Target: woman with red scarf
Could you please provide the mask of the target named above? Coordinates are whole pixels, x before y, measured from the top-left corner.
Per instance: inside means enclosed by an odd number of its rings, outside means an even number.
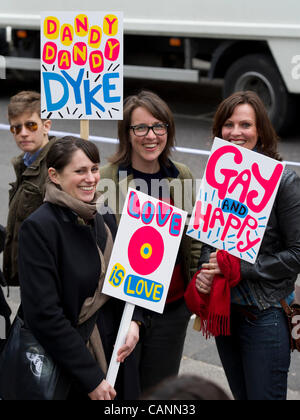
[[[203,246],[199,267],[200,271],[196,274],[185,295],[188,307],[200,317],[202,330],[206,336],[215,335],[218,350],[232,393],[237,400],[285,400],[287,396],[287,382],[290,363],[290,344],[289,329],[284,311],[280,303],[283,298],[290,305],[294,298],[295,283],[300,272],[300,178],[291,170],[285,169],[274,205],[256,263],[253,265],[230,255],[224,251],[217,252],[208,246]],[[278,139],[262,102],[254,92],[237,92],[222,102],[215,115],[213,130],[213,136],[222,138],[234,144],[265,155],[277,160],[281,160],[277,150]]]

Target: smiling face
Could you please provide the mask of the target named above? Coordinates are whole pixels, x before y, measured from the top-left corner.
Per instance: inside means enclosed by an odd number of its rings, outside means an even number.
[[[54,168],[49,168],[48,173],[52,182],[60,186],[62,190],[74,198],[84,202],[89,203],[93,201],[96,191],[97,184],[100,180],[99,163],[93,163],[85,154],[82,150],[79,149],[74,152],[70,162],[61,172],[57,172]]]
[[[160,168],[159,159],[160,156],[163,152],[167,144],[168,137],[168,133],[161,135],[157,135],[150,129],[147,135],[142,137],[136,136],[132,128],[130,131],[130,140],[132,147],[132,167],[142,172],[158,172]],[[131,121],[131,126],[140,126],[138,125],[154,126],[158,124],[163,124],[163,122],[158,120],[146,109],[140,106],[133,111]]]
[[[11,129],[13,133],[17,146],[25,153],[33,154],[44,147],[49,141],[48,134],[51,127],[51,120],[42,121],[37,113],[30,114],[26,113],[10,120]]]
[[[258,133],[256,123],[256,118],[254,110],[252,106],[248,104],[237,105],[234,111],[230,118],[225,122],[222,128],[222,138],[236,145],[241,146],[247,149],[252,150],[255,148],[258,142]]]

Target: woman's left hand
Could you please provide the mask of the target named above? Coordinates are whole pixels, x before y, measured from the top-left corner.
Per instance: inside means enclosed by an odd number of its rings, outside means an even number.
[[[136,346],[139,340],[139,328],[138,324],[134,321],[132,321],[130,327],[126,340],[125,344],[121,347],[117,354],[118,356],[117,360],[119,363],[123,363],[128,356],[132,353]]]
[[[217,275],[222,275],[217,259],[217,252],[211,253],[209,263],[205,264],[202,265],[202,268],[210,274]]]

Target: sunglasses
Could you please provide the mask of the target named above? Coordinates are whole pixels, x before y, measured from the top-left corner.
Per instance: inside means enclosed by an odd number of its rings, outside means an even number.
[[[25,128],[31,132],[33,132],[37,131],[38,127],[38,123],[29,121],[22,124],[16,125],[12,125],[10,128],[11,133],[15,135],[19,135],[22,130],[23,126],[25,126]]]

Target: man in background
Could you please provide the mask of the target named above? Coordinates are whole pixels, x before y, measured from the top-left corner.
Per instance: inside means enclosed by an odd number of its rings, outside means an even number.
[[[9,192],[9,210],[6,229],[6,235],[3,262],[4,285],[13,286],[19,286],[18,273],[18,236],[20,227],[23,221],[43,203],[45,192],[45,185],[47,178],[46,157],[51,145],[56,138],[49,138],[49,131],[51,127],[51,121],[47,119],[41,119],[41,98],[39,93],[30,91],[23,91],[12,97],[8,106],[8,117],[11,131],[17,146],[23,153],[11,161],[14,168],[16,176],[16,181],[10,184],[11,188]]]

